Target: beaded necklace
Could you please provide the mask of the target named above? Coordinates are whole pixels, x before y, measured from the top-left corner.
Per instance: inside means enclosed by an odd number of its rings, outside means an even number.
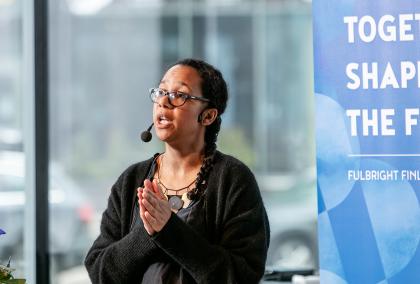
[[[163,160],[164,156],[163,154],[158,167],[157,178],[157,182],[160,188],[165,190],[162,192],[165,197],[168,201],[170,205],[172,211],[176,213],[182,208],[186,208],[191,202],[191,201],[188,197],[188,193],[191,189],[189,188],[195,183],[196,183],[198,176],[188,185],[184,187],[177,189],[173,189],[169,188],[163,184],[160,178],[160,170],[163,166]],[[188,190],[182,194],[181,197],[178,195],[178,191],[179,192],[186,189]],[[168,191],[176,192],[175,193],[175,195],[168,195]]]

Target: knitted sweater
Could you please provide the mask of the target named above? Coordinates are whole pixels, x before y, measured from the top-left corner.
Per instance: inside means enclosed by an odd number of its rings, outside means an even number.
[[[93,244],[85,259],[85,265],[93,283],[139,283],[150,265],[164,259],[175,263],[198,283],[258,283],[264,272],[269,240],[269,223],[255,178],[250,169],[237,159],[217,151],[214,158],[214,166],[208,178],[205,194],[197,203],[185,222],[173,213],[167,223],[159,233],[149,236],[143,226],[136,226],[130,230],[130,226],[136,200],[136,189],[142,185],[151,166],[153,159],[133,164],[124,171],[112,187],[107,207],[102,216],[100,234]]]

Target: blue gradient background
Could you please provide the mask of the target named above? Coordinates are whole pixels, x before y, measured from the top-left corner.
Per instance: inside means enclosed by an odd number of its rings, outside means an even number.
[[[381,15],[390,14],[397,18],[398,14],[411,13],[420,13],[420,1],[330,1],[320,0],[313,3],[315,79],[317,151],[320,268],[321,283],[350,283],[413,284],[420,283],[420,181],[348,181],[346,171],[371,169],[378,170],[420,170],[420,157],[392,157],[360,158],[348,157],[349,154],[420,153],[420,125],[413,126],[413,136],[405,136],[404,131],[404,108],[420,108],[420,90],[417,86],[417,78],[408,82],[408,89],[362,90],[347,90],[346,85],[349,80],[346,75],[345,70],[348,63],[378,62],[380,76],[387,62],[390,62],[398,79],[400,61],[420,62],[420,33],[418,21],[413,21],[412,30],[415,40],[406,42],[385,42],[378,38],[371,43],[360,42],[356,34],[356,42],[352,44],[347,42],[347,26],[343,21],[343,16],[359,16],[370,15],[378,21]],[[391,108],[395,109],[394,124],[396,135],[391,137],[365,136],[350,137],[349,119],[345,114],[346,109],[361,109],[372,109]]]

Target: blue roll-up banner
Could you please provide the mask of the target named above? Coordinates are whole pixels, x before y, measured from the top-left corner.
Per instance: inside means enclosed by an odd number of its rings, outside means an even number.
[[[315,81],[317,151],[319,243],[321,283],[381,283],[420,284],[420,97],[420,0],[404,1],[370,0],[334,1],[318,0],[313,2]]]

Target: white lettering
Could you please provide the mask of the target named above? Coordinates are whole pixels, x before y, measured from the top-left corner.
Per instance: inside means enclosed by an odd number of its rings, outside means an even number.
[[[388,116],[394,116],[395,114],[395,110],[393,109],[382,109],[381,112],[381,134],[385,136],[394,136],[395,134],[395,129],[391,128],[392,124],[393,124],[393,120],[388,118]]]
[[[367,109],[363,109],[362,112],[363,133],[363,136],[369,136],[369,130],[371,127],[372,131],[372,135],[374,136],[378,136],[378,110],[373,108],[371,112],[372,116],[373,117],[369,118],[369,113]]]
[[[358,28],[360,39],[365,42],[371,42],[375,39],[376,33],[376,26],[374,18],[370,16],[364,16],[360,19]],[[369,33],[366,33],[367,28],[366,27],[367,23],[369,28]]]
[[[395,25],[388,25],[385,27],[386,22],[387,23],[394,23],[395,19],[392,15],[383,15],[385,16],[381,17],[378,23],[378,32],[380,37],[385,41],[396,41],[396,29]]]
[[[371,71],[369,71],[369,67],[368,63],[362,63],[363,83],[363,89],[369,89],[369,81],[372,81],[372,87],[373,89],[377,89],[378,87],[378,63],[376,62],[372,62],[371,65]]]
[[[419,110],[418,108],[412,109],[409,108],[405,110],[405,134],[408,135],[412,135],[412,126],[417,125],[418,120],[417,118],[413,118],[413,116],[419,116]]]
[[[351,136],[357,136],[357,117],[360,116],[360,110],[354,109],[355,110],[350,109],[346,111],[346,115],[350,117],[350,124],[351,132]]]
[[[420,88],[420,61],[415,62],[409,61],[401,61],[397,67],[388,62],[384,65],[377,62],[366,62],[358,63],[352,62],[347,64],[345,72],[348,79],[346,87],[351,90],[356,90],[361,87],[364,89],[385,89],[389,87],[394,89],[407,88],[410,81],[415,80],[413,83],[416,87]]]
[[[408,34],[407,32],[411,31],[411,26],[410,24],[406,24],[406,21],[412,21],[413,19],[413,14],[400,14],[399,17],[399,23],[400,41],[412,41],[414,38],[413,34]]]
[[[416,68],[414,64],[412,62],[408,61],[402,61],[401,64],[401,87],[403,88],[407,88],[407,81],[412,79],[415,77],[416,73]]]
[[[414,22],[417,21],[418,26],[417,29],[418,34],[420,31],[420,16],[419,12],[414,14],[399,14],[397,18],[392,15],[384,15],[376,19],[368,14],[361,17],[353,16],[346,16],[342,19],[347,28],[347,39],[349,43],[353,43],[358,39],[364,42],[369,43],[375,40],[378,34],[380,39],[386,42],[405,41],[412,41],[415,39],[413,31]]]
[[[380,87],[382,89],[386,88],[388,85],[392,85],[393,88],[399,88],[399,86],[393,70],[389,62],[388,62],[386,67],[382,81]]]
[[[358,68],[359,64],[355,63],[349,63],[346,67],[346,73],[349,79],[353,80],[352,81],[347,83],[347,88],[354,90],[358,89],[360,86],[360,80],[359,76],[355,73],[352,71],[358,70]]]
[[[344,22],[345,23],[346,23],[348,27],[348,42],[350,43],[354,43],[354,25],[358,20],[359,19],[355,16],[347,16],[343,18]]]

